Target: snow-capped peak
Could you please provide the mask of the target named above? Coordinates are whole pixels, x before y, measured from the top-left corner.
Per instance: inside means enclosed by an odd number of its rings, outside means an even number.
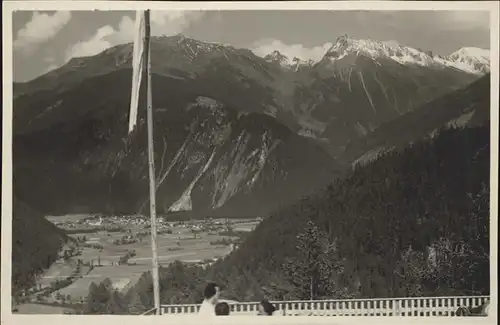
[[[491,60],[490,59],[490,50],[473,47],[464,47],[454,52],[449,56],[452,57],[474,57],[479,59],[483,59],[487,61]]]
[[[264,59],[268,62],[278,63],[281,66],[285,68],[289,68],[291,65],[290,61],[286,55],[281,54],[278,50],[274,50],[273,52],[265,56]]]
[[[338,38],[337,40],[327,52],[324,57],[333,60],[338,60],[352,53],[358,55],[362,54],[375,60],[379,58],[389,58],[402,64],[415,64],[425,66],[430,66],[435,64],[433,58],[428,54],[413,48],[405,46],[401,46],[395,41],[379,41],[368,39],[353,39],[346,35]]]
[[[490,68],[490,54],[488,50],[470,47],[463,48],[446,57],[436,56],[433,57],[431,52],[425,52],[421,50],[406,46],[402,46],[396,41],[379,41],[368,39],[354,39],[345,35],[338,38],[326,53],[324,59],[332,61],[337,61],[350,54],[361,55],[368,57],[376,61],[380,58],[390,59],[404,65],[417,65],[429,67],[452,67],[469,73],[478,74],[483,74],[489,72]]]
[[[152,37],[153,41],[166,42],[177,46],[186,50],[190,53],[196,53],[194,54],[203,53],[207,53],[224,51],[228,50],[229,51],[236,49],[230,45],[222,43],[211,42],[201,41],[191,38],[187,37],[182,34],[177,34],[172,36],[164,36]]]
[[[490,72],[490,50],[472,47],[464,47],[454,52],[448,56],[444,57],[440,56],[436,56],[434,59],[439,62],[447,66],[450,66],[470,73],[479,74],[484,74]]]

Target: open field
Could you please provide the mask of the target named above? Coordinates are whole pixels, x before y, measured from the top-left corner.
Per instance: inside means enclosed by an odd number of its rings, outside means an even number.
[[[53,306],[31,303],[27,303],[29,304],[22,304],[16,307],[18,309],[17,313],[20,314],[64,314],[64,312],[70,312],[73,310],[71,309],[58,306]]]
[[[112,281],[114,287],[119,290],[123,289],[128,285],[130,281],[136,281],[142,273],[149,271],[152,266],[144,264],[142,265],[106,266],[94,268],[89,274],[78,279],[70,285],[57,291],[64,295],[70,295],[73,300],[77,301],[87,296],[89,287],[93,282],[97,284],[108,278]]]
[[[239,223],[234,225],[234,228],[233,226],[234,231],[248,231],[246,232],[252,231],[255,229],[256,225],[255,221],[251,221],[249,222]]]
[[[88,273],[89,267],[81,267],[82,271],[73,283],[55,292],[71,297],[71,301],[78,301],[87,296],[89,287],[93,281],[96,285],[108,277],[116,289],[123,290],[133,285],[143,273],[151,270],[151,248],[149,230],[133,226],[128,228],[126,232],[112,232],[100,231],[95,233],[79,234],[70,234],[76,239],[85,237],[85,242],[78,243],[81,254],[72,257],[65,261],[61,260],[53,264],[41,278],[39,282],[43,287],[48,286],[56,280],[66,278],[74,272],[78,264],[78,260],[85,264],[89,263],[95,266]],[[176,260],[187,262],[201,262],[218,258],[227,255],[231,250],[230,245],[213,245],[213,243],[222,239],[235,239],[235,237],[228,237],[202,231],[194,235],[188,227],[180,225],[175,227],[169,228],[173,233],[162,233],[157,236],[158,254],[160,265],[167,265]],[[115,241],[126,236],[133,236],[140,232],[148,234],[135,243],[116,245]],[[250,231],[256,223],[240,223],[236,226],[243,231]],[[120,259],[131,252],[135,252],[134,256],[128,259],[127,263],[119,264]],[[88,244],[97,244],[102,245],[102,249],[98,248],[87,247]],[[71,216],[72,220],[77,217]],[[59,217],[58,222],[62,221]]]
[[[37,282],[43,286],[47,286],[51,283],[58,279],[63,279],[70,276],[75,269],[74,263],[65,263],[57,262],[51,265],[51,266],[41,278],[41,279]]]

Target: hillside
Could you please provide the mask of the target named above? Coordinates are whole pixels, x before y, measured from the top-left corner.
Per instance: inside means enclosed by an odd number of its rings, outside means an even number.
[[[199,90],[169,77],[154,75],[153,84],[155,115],[155,143],[157,186],[157,207],[159,212],[191,210],[202,215],[206,213],[226,215],[257,215],[267,213],[278,205],[290,202],[325,185],[339,175],[340,165],[311,140],[295,134],[270,116],[254,113],[242,113],[239,107],[252,104],[243,101],[236,106],[201,95]],[[39,92],[16,100],[14,151],[14,184],[16,193],[33,206],[47,213],[90,212],[131,213],[146,212],[148,193],[147,144],[144,112],[142,108],[136,133],[127,139],[128,115],[128,97],[123,95],[129,92],[131,71],[126,69],[85,80],[77,87],[59,94]],[[106,96],[101,95],[106,87]]]
[[[422,51],[406,47],[392,47],[382,42],[367,40],[358,40],[343,36],[339,38],[319,62],[302,62],[296,58],[292,60],[276,52],[261,59],[249,50],[220,44],[202,42],[178,35],[171,37],[156,37],[152,39],[152,70],[157,74],[171,79],[203,96],[209,97],[238,108],[242,112],[253,112],[271,115],[298,134],[316,139],[336,157],[342,153],[342,148],[354,137],[363,137],[365,133],[374,130],[382,123],[397,117],[449,92],[464,86],[477,79],[486,67],[478,73],[459,69],[446,57],[437,62]],[[93,57],[74,58],[65,65],[27,83],[15,83],[13,96],[21,101],[41,93],[47,95],[67,92],[86,80],[130,68],[132,59],[132,44],[124,44],[108,49]],[[473,59],[461,53],[460,59]],[[56,105],[56,100],[47,105]],[[126,82],[132,81],[129,75]]]
[[[418,143],[403,151],[390,153],[366,167],[357,169],[350,177],[333,185],[322,194],[302,201],[298,205],[282,210],[262,223],[234,255],[214,268],[214,274],[220,275],[220,281],[237,278],[237,270],[249,265],[261,265],[262,270],[254,270],[255,279],[269,278],[263,273],[279,269],[287,257],[296,255],[296,236],[304,229],[306,221],[310,218],[333,240],[337,241],[339,260],[345,259],[344,270],[338,279],[337,286],[346,286],[348,292],[360,297],[388,297],[417,295],[411,291],[419,289],[422,295],[445,295],[489,292],[489,246],[489,189],[489,134],[487,126],[475,129],[457,130],[447,130],[431,141]],[[459,256],[451,263],[466,263],[445,266],[455,270],[446,281],[442,279],[405,279],[405,274],[400,278],[393,272],[404,262],[418,263],[417,254],[423,254],[422,268],[428,267],[429,249],[434,245],[450,243],[442,249],[455,249],[465,244],[466,256]],[[403,261],[407,252],[415,252],[415,260]],[[439,277],[447,274],[445,269],[439,271]]]
[[[272,217],[265,219],[236,251],[207,270],[176,263],[161,270],[162,303],[193,303],[201,301],[201,294],[205,281],[214,280],[222,285],[223,298],[241,301],[254,301],[266,297],[279,300],[310,299],[310,279],[314,280],[314,298],[353,298],[473,295],[489,294],[489,125],[471,128],[442,130],[435,138],[415,142],[410,148],[390,152],[374,162],[356,169],[349,177],[337,181],[322,192],[304,199],[294,205],[280,209]],[[146,309],[152,307],[152,298],[148,291],[151,285],[151,276],[146,273],[127,296],[129,309],[141,306]]]
[[[424,105],[418,109],[381,125],[378,129],[368,134],[364,138],[352,141],[346,149],[345,156],[346,161],[357,163],[364,163],[377,157],[380,153],[404,147],[413,142],[425,137],[433,136],[437,130],[446,125],[460,127],[481,125],[490,120],[490,75],[487,74],[468,86],[439,98]]]
[[[28,288],[32,285],[35,278],[43,270],[49,267],[58,257],[59,250],[66,239],[65,234],[41,215],[15,197],[14,198],[13,206],[12,239],[12,291],[15,296],[20,290]]]

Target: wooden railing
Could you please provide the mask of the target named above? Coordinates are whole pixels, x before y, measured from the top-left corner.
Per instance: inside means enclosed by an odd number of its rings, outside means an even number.
[[[455,313],[459,307],[477,307],[489,300],[489,296],[458,296],[456,297],[434,297],[400,298],[358,299],[336,300],[294,301],[275,301],[271,303],[277,308],[275,314],[286,316],[455,316]],[[184,304],[180,305],[161,305],[160,314],[165,315],[193,314],[198,312],[200,305],[194,304]],[[236,303],[230,303],[231,315],[256,315],[259,302],[238,302]],[[154,310],[150,310],[148,315],[155,314]]]

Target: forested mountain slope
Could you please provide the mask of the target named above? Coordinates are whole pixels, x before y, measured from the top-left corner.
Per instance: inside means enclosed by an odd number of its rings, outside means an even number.
[[[419,108],[400,117],[383,124],[378,128],[364,137],[352,141],[344,153],[344,159],[354,164],[363,163],[376,158],[378,154],[398,148],[404,148],[410,143],[426,137],[432,137],[437,130],[445,125],[461,127],[482,125],[489,122],[490,114],[490,74],[486,74],[471,84],[428,103]]]
[[[24,289],[28,288],[34,283],[35,277],[52,264],[58,257],[59,250],[67,238],[64,232],[45,219],[42,215],[14,197],[13,203],[12,230],[12,291],[14,295],[18,293],[20,289]]]
[[[222,284],[225,298],[246,301],[256,300],[264,296],[274,299],[310,299],[310,277],[314,282],[313,298],[432,296],[489,294],[489,125],[471,128],[443,130],[434,138],[414,143],[411,147],[389,153],[369,165],[357,168],[350,176],[331,185],[324,191],[278,211],[260,224],[239,249],[207,270],[176,263],[161,270],[162,303],[199,303],[205,281],[214,280]],[[150,274],[146,274],[128,296],[129,306],[152,307]],[[315,263],[307,258],[309,252]]]

